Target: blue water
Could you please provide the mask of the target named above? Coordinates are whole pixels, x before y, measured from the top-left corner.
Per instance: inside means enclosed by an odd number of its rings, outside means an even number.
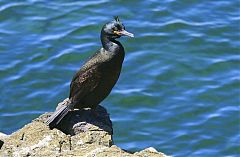
[[[0,131],[9,134],[22,127],[33,119],[46,112],[53,111],[57,103],[66,98],[69,92],[69,84],[72,77],[85,60],[101,46],[99,35],[102,25],[112,19],[112,15],[119,15],[127,30],[135,34],[135,38],[125,38],[120,39],[126,50],[126,55],[120,79],[109,97],[101,103],[109,110],[114,126],[114,140],[116,145],[131,151],[136,151],[151,146],[169,155],[198,157],[240,156],[240,95],[239,91],[240,87],[240,59],[240,2],[236,0],[229,1],[223,0],[208,0],[204,1],[188,0],[179,1],[175,0],[121,1],[102,0],[98,1],[64,1],[30,0],[26,1],[2,0],[0,4],[0,122]]]

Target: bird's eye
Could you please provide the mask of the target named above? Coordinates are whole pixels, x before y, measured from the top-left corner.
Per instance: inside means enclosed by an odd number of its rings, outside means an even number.
[[[116,31],[119,30],[115,27],[113,27],[113,31]]]

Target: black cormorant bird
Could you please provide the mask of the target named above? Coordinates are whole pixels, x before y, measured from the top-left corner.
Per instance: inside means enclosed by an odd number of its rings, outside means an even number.
[[[97,51],[80,69],[75,75],[72,80],[70,86],[70,91],[69,100],[66,104],[61,106],[47,119],[46,124],[51,128],[56,127],[68,112],[73,109],[79,109],[88,108],[95,109],[99,103],[105,99],[110,93],[112,89],[116,83],[119,77],[121,70],[123,61],[125,55],[124,48],[120,42],[115,39],[124,36],[134,37],[133,34],[126,31],[124,25],[120,21],[118,17],[114,17],[114,20],[104,25],[101,31],[101,36],[102,48]]]

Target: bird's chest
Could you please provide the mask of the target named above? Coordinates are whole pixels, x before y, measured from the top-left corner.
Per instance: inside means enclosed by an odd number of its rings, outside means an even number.
[[[104,66],[102,73],[103,82],[108,83],[108,84],[113,86],[116,82],[119,77],[121,70],[122,66],[122,62],[112,60],[111,62],[106,63],[102,66]]]
[[[101,60],[103,61],[102,68],[100,68],[104,70],[102,70],[102,74],[103,72],[105,77],[106,75],[106,78],[112,78],[112,79],[116,77],[118,78],[119,74],[121,70],[123,61],[124,59],[124,55],[120,53],[112,53],[106,52],[102,54],[103,59]]]

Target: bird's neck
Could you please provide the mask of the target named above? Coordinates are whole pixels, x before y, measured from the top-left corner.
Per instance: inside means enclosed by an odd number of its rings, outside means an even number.
[[[101,40],[103,48],[108,51],[111,52],[115,53],[124,52],[124,50],[122,44],[118,41],[117,40],[108,38],[107,36],[101,35]]]

